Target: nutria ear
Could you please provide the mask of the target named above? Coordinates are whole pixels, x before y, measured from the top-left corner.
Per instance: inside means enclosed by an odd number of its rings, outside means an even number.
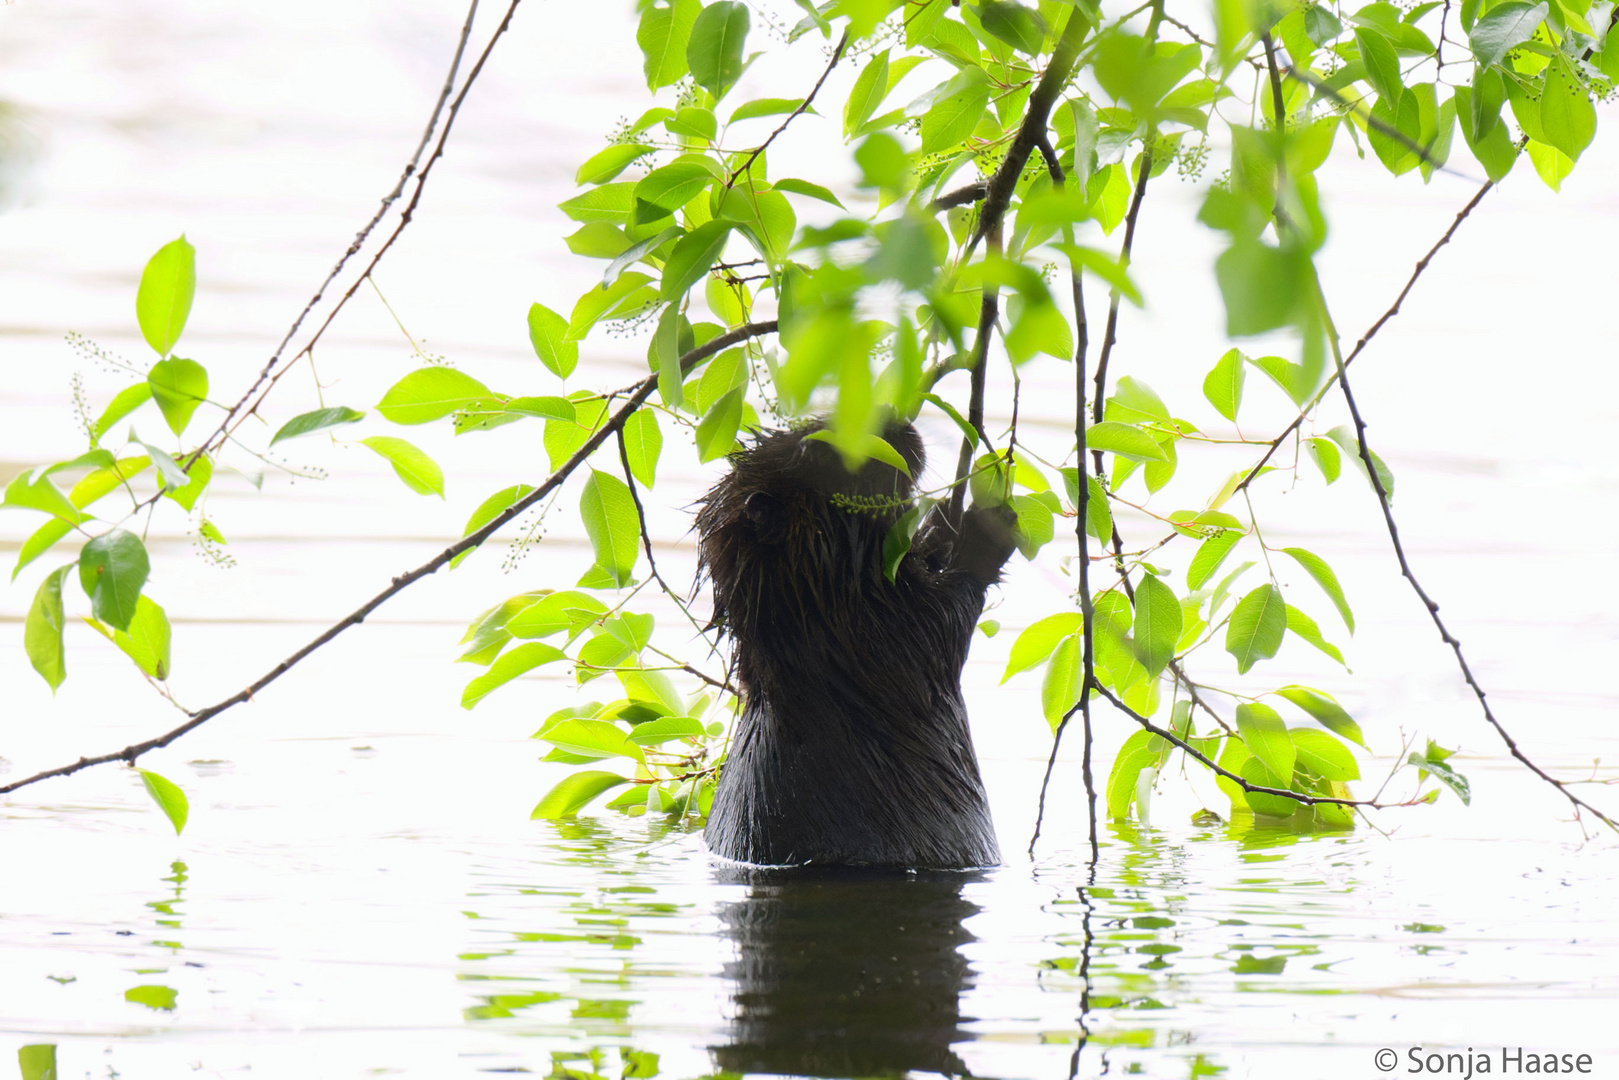
[[[960,534],[954,546],[951,562],[951,568],[965,570],[986,585],[999,582],[1001,569],[1016,547],[1016,514],[1007,505],[983,507],[974,504],[963,516]]]
[[[763,543],[772,544],[781,542],[786,533],[786,508],[778,498],[763,491],[755,491],[746,498],[743,508],[744,517],[752,524],[758,540]]]

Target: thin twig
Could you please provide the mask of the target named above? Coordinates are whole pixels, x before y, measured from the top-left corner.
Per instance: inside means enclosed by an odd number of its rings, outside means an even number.
[[[1090,481],[1085,469],[1086,441],[1086,389],[1089,331],[1083,296],[1081,267],[1072,265],[1070,275],[1076,327],[1075,376],[1075,431],[1079,474],[1076,529],[1078,552],[1078,587],[1082,620],[1082,668],[1078,707],[1082,722],[1083,746],[1082,773],[1088,808],[1088,833],[1092,873],[1099,858],[1097,804],[1093,765],[1093,730],[1089,704],[1090,688],[1095,681],[1093,625],[1094,608],[1089,586],[1088,515]],[[1032,859],[1042,827],[1046,796],[1063,735],[1073,712],[1069,710],[1057,727],[1042,780],[1035,825],[1027,850]],[[1038,146],[1059,190],[1065,183],[1065,175],[1047,137],[1042,136]],[[1065,233],[1071,241],[1071,226]]]
[[[970,394],[967,421],[981,442],[988,443],[983,420],[986,377],[989,358],[988,353],[998,315],[998,288],[994,282],[986,281],[982,286],[980,315],[973,353],[973,363],[970,376]],[[964,435],[949,504],[949,520],[956,525],[961,519],[967,479],[971,469],[974,440]],[[991,253],[1000,255],[1002,241],[1000,227],[998,223],[988,232]]]
[[[418,176],[411,198],[401,213],[400,220],[359,276],[342,295],[309,341],[278,371],[271,375],[256,398],[237,423],[255,413],[275,386],[300,358],[311,354],[315,346],[347,303],[370,277],[413,219],[434,166],[442,158],[456,120],[471,88],[480,75],[490,55],[509,27],[516,9],[523,0],[511,0],[507,11],[463,83],[448,111],[440,136],[428,161]],[[251,389],[242,401],[254,395]],[[261,385],[266,381],[261,377],[256,385]],[[239,403],[232,411],[241,408]]]
[[[281,341],[254,381],[227,413],[217,430],[182,465],[187,468],[209,444],[223,445],[222,440],[239,412],[273,374],[292,339],[351,258],[358,253],[387,212],[402,195],[409,179],[415,175],[423,153],[437,127],[451,93],[472,30],[479,0],[471,0],[444,85],[434,105],[415,152],[404,168],[393,190],[385,196],[376,212],[359,232],[288,329]],[[477,72],[473,72],[451,111],[451,121]],[[426,169],[417,178],[416,199],[420,196],[421,185],[426,182]],[[510,10],[495,37],[499,38],[511,16]],[[442,140],[434,155],[435,159],[442,150]],[[513,0],[513,9],[520,0]]]
[[[829,75],[840,60],[848,42],[848,34],[847,29],[835,49],[831,59],[808,95],[793,112],[788,115],[760,146],[756,148],[738,168],[733,171],[724,185],[726,189],[732,188],[738,178],[748,170],[752,164],[778,136],[782,134],[788,125],[807,110]]]
[[[1402,305],[1439,250],[1450,242],[1459,227],[1495,185],[1494,180],[1483,184],[1456,216],[1445,232],[1416,264],[1412,273],[1391,306],[1363,333],[1350,353],[1343,361],[1344,368],[1353,362],[1382,327],[1400,312]],[[1339,378],[1339,372],[1335,370],[1327,383],[1310,403],[1270,444],[1265,452],[1234,490],[1233,494],[1245,490],[1260,473],[1279,447],[1300,427]]]
[[[1577,815],[1581,809],[1588,811],[1612,829],[1619,833],[1619,822],[1572,792],[1564,782],[1552,776],[1524,754],[1514,739],[1495,715],[1488,702],[1485,691],[1477,680],[1464,655],[1459,640],[1452,634],[1439,614],[1439,607],[1419,582],[1411,568],[1393,516],[1389,496],[1376,467],[1365,434],[1366,425],[1347,378],[1336,335],[1328,319],[1328,336],[1338,368],[1338,381],[1355,428],[1358,452],[1376,493],[1392,546],[1402,573],[1428,612],[1443,641],[1452,649],[1463,678],[1476,697],[1486,720],[1496,731],[1514,758],[1547,783],[1553,786],[1573,804]],[[1318,299],[1325,313],[1325,303],[1318,290]]]
[[[107,754],[80,758],[77,762],[44,771],[0,787],[2,795],[50,778],[70,775],[92,766],[119,761],[132,763],[147,752],[165,747],[231,707],[248,701],[304,659],[350,628],[363,622],[375,610],[416,581],[437,571],[458,555],[481,545],[495,532],[555,490],[643,405],[658,385],[655,374],[644,379],[622,407],[567,460],[540,485],[484,525],[443,550],[427,562],[392,579],[391,584],[281,662],[251,685],[218,703],[192,713],[186,722],[159,736]],[[680,361],[683,375],[732,344],[777,331],[776,320],[746,324],[719,336],[683,356]]]

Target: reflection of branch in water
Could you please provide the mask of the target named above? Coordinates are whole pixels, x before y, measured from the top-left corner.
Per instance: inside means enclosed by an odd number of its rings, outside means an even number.
[[[725,871],[751,886],[747,898],[719,909],[726,936],[736,944],[736,958],[724,970],[733,984],[734,1011],[728,1045],[713,1049],[717,1066],[725,1071],[844,1077],[900,1074],[911,1070],[960,1075],[968,1070],[950,1047],[972,1037],[961,1028],[960,995],[971,983],[971,968],[958,949],[975,938],[961,924],[980,907],[961,896],[963,886],[978,876],[958,873],[913,874],[849,871],[737,871]]]

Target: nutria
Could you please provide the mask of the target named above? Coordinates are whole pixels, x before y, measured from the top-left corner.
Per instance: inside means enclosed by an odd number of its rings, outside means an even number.
[[[1005,508],[970,508],[953,528],[942,506],[930,513],[890,582],[883,571],[884,537],[912,504],[911,479],[875,457],[851,475],[831,444],[806,437],[823,427],[817,422],[796,431],[763,431],[730,458],[732,471],[707,493],[697,516],[702,567],[713,584],[715,624],[734,640],[735,670],[744,704],[704,832],[709,848],[722,857],[750,864],[960,868],[997,865],[999,853],[969,732],[959,678],[986,593],[1015,546],[1011,512]],[[925,459],[920,438],[911,424],[890,423],[884,435],[918,477]]]

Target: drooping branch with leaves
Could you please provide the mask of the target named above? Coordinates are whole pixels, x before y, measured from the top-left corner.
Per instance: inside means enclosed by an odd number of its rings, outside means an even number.
[[[1285,820],[1298,828],[1349,827],[1357,809],[1431,801],[1441,788],[1470,797],[1441,746],[1401,755],[1411,777],[1402,796],[1359,798],[1361,724],[1320,688],[1210,682],[1208,654],[1223,648],[1240,677],[1272,657],[1290,635],[1340,664],[1344,657],[1314,616],[1284,599],[1273,564],[1285,558],[1320,586],[1322,606],[1353,633],[1353,610],[1327,557],[1300,547],[1271,547],[1250,500],[1284,446],[1311,460],[1325,485],[1358,471],[1376,494],[1400,562],[1511,753],[1567,797],[1577,813],[1613,821],[1530,758],[1507,733],[1401,548],[1391,506],[1394,476],[1368,443],[1346,371],[1405,304],[1438,251],[1522,158],[1555,190],[1595,136],[1594,98],[1611,95],[1619,57],[1608,0],[1270,5],[1220,0],[1213,10],[1006,0],[801,0],[790,19],[732,0],[644,0],[627,62],[640,64],[648,107],[577,168],[579,193],[562,202],[583,287],[571,306],[543,297],[526,314],[537,365],[528,386],[496,391],[470,371],[436,362],[405,374],[371,410],[297,399],[295,374],[416,213],[475,80],[519,8],[514,0],[466,77],[456,80],[478,5],[469,10],[445,89],[405,174],[233,407],[213,404],[207,366],[175,354],[196,289],[193,252],[183,237],[156,253],[142,277],[136,316],[157,359],[96,415],[84,412],[87,452],[16,477],[3,505],[46,515],[22,549],[13,578],[74,536],[79,552],[39,581],[24,631],[29,660],[54,689],[66,675],[63,629],[76,576],[90,621],[166,695],[172,678],[167,614],[145,588],[150,563],[138,529],[158,512],[187,514],[212,550],[225,551],[225,532],[206,512],[214,468],[227,455],[262,454],[239,430],[247,414],[293,413],[267,443],[388,424],[357,441],[387,460],[413,493],[443,493],[443,470],[392,427],[446,422],[468,437],[508,424],[543,424],[549,475],[519,477],[479,505],[458,542],[406,573],[249,686],[160,735],[11,782],[0,794],[109,761],[132,763],[251,697],[418,579],[457,564],[529,510],[576,498],[596,563],[577,583],[542,582],[474,618],[460,659],[482,669],[462,697],[467,709],[527,672],[567,664],[580,684],[607,679],[623,696],[555,711],[536,733],[573,772],[538,803],[535,817],[569,816],[611,789],[613,810],[702,816],[711,800],[736,703],[720,640],[655,564],[647,511],[665,452],[717,463],[754,430],[826,417],[825,437],[852,470],[872,456],[904,465],[880,434],[893,417],[952,423],[962,439],[954,474],[900,513],[882,553],[891,578],[931,506],[958,521],[966,496],[1015,511],[1022,553],[1070,575],[1069,595],[1012,642],[1005,678],[1041,670],[1041,709],[1054,737],[1048,782],[1070,717],[1080,714],[1093,850],[1097,818],[1138,815],[1175,754],[1214,777],[1235,815]],[[1346,353],[1317,273],[1328,217],[1316,176],[1335,145],[1370,148],[1363,166],[1428,179],[1467,149],[1489,178],[1415,269],[1386,313]],[[1204,362],[1208,430],[1187,420],[1133,371],[1118,313],[1153,288],[1131,274],[1137,226],[1170,168],[1202,191],[1197,223],[1223,242],[1213,270],[1232,340],[1281,335],[1292,354],[1251,357],[1238,345]],[[1018,390],[1036,366],[1073,364],[1072,441],[1055,448],[991,423],[986,401]],[[773,172],[774,152],[826,117],[838,118],[856,183]],[[603,387],[591,353],[608,327],[644,334],[648,371],[631,386]],[[1251,438],[1235,427],[1254,370],[1286,394],[1298,416],[1273,438]],[[1209,493],[1171,488],[1183,456],[1250,444],[1256,458]],[[1091,775],[1096,701],[1135,724],[1097,794]],[[768,81],[776,52],[821,49],[816,79],[741,101],[736,87]],[[300,329],[408,187],[411,197],[311,335],[293,350]],[[160,413],[174,444],[114,443],[117,427],[148,406]],[[663,626],[638,598],[650,582],[681,610],[680,625]],[[1317,431],[1318,410],[1337,389],[1355,424]],[[184,794],[150,773],[147,787],[179,827]],[[1106,291],[1094,360],[1087,301]],[[204,409],[221,412],[206,437],[187,436]],[[1216,154],[1230,164],[1216,181],[1201,179]],[[1071,519],[1078,550],[1056,538]]]

